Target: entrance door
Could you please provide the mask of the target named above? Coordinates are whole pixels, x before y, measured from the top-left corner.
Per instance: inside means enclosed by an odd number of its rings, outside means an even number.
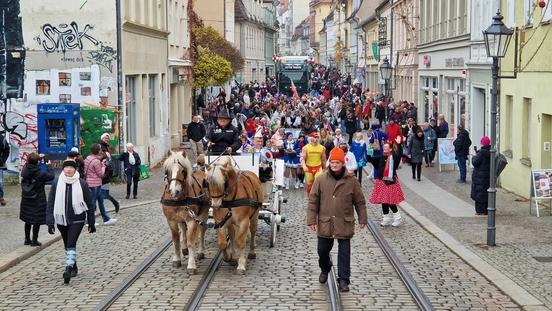
[[[475,144],[479,145],[479,138],[485,135],[487,126],[485,89],[479,88],[473,88],[472,97],[472,107],[473,111],[471,115],[471,128],[472,140]]]
[[[133,77],[126,77],[126,89],[127,97],[126,95],[127,106],[126,104],[127,112],[127,141],[135,144],[137,143],[136,138],[136,126],[137,122],[136,117],[136,77],[132,76]]]

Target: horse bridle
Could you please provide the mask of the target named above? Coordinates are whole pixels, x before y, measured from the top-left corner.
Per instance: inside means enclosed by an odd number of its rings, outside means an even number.
[[[169,180],[168,172],[168,168],[165,172],[165,179],[167,183],[168,184],[169,184],[173,181],[177,181],[184,185],[185,181],[183,178],[177,178],[179,177],[171,178]],[[176,159],[174,159],[173,164],[177,164],[184,170],[186,170],[186,167]]]

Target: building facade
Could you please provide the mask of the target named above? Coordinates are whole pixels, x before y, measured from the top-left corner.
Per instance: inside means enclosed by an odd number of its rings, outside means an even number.
[[[235,9],[235,24],[236,44],[245,62],[244,67],[236,77],[236,81],[247,83],[254,81],[263,82],[266,78],[265,55],[265,26],[263,19],[262,2],[255,0],[236,0]]]
[[[190,32],[188,20],[188,1],[168,0],[168,26],[170,34],[168,38],[169,48],[168,71],[169,79],[169,101],[170,105],[169,132],[171,143],[171,147],[176,147],[180,145],[182,124],[191,122],[192,106],[192,77],[193,71],[190,50]]]
[[[273,58],[276,53],[276,36],[277,32],[276,25],[276,13],[272,1],[268,2],[265,0],[263,10],[263,19],[265,34],[264,33],[265,43],[264,49],[265,55],[265,72],[266,76],[275,77],[275,63]]]
[[[194,10],[202,19],[205,26],[211,26],[228,41],[235,44],[235,25],[234,27],[235,19],[235,4],[237,0],[211,0],[207,1],[201,0],[193,0],[193,6]]]
[[[468,92],[466,75],[467,71],[466,64],[470,54],[469,42],[470,38],[470,32],[468,20],[468,0],[421,0],[419,9],[420,15],[420,29],[418,39],[418,68],[419,84],[418,107],[418,122],[427,122],[430,117],[435,117],[440,113],[444,114],[450,125],[449,135],[454,136],[456,125],[460,124],[467,125],[466,119],[469,115]]]
[[[500,178],[502,187],[524,197],[530,197],[531,182],[530,175],[532,170],[547,169],[552,168],[552,154],[550,145],[552,141],[552,107],[548,90],[549,82],[552,78],[552,59],[549,52],[552,47],[552,39],[547,35],[552,25],[552,5],[548,4],[545,10],[538,7],[534,7],[532,2],[511,0],[502,2],[501,7],[505,17],[503,21],[508,27],[519,27],[519,60],[517,64],[517,79],[500,79],[500,139],[499,150],[507,156],[509,163]],[[515,43],[512,37],[507,55],[501,62],[501,76],[513,76]]]
[[[320,32],[324,25],[323,19],[328,16],[331,6],[332,0],[311,0],[309,3],[310,14],[309,27],[309,41],[310,47],[313,51],[313,57],[316,62],[321,62],[320,56],[321,44],[322,40],[320,36]]]
[[[169,81],[168,73],[169,45],[168,40],[169,32],[167,20],[167,0],[152,2],[148,1],[146,6],[143,1],[125,0],[124,5],[122,27],[123,36],[122,41],[122,65],[125,78],[125,117],[124,121],[125,141],[132,142],[140,153],[145,155],[143,161],[147,163],[154,164],[163,159],[171,144],[169,129]]]
[[[393,33],[392,37],[393,53],[395,68],[395,88],[392,94],[396,100],[404,100],[415,103],[418,98],[418,59],[417,42],[419,20],[418,15],[419,10],[418,5],[419,1],[409,0],[398,0],[393,3]]]

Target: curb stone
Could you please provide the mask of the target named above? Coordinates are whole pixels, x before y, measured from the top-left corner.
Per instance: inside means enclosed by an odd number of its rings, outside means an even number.
[[[537,311],[546,310],[550,310],[542,302],[512,280],[503,274],[497,269],[492,266],[466,247],[460,242],[437,226],[426,217],[421,214],[417,209],[405,201],[398,205],[407,214],[412,218],[427,231],[438,239],[448,248],[502,291],[525,310]]]
[[[2,273],[13,267],[23,261],[35,255],[44,249],[62,239],[60,235],[56,233],[54,236],[48,235],[45,240],[42,241],[42,246],[38,247],[22,246],[11,252],[5,255],[0,256],[0,273]],[[121,210],[127,209],[139,206],[151,204],[159,202],[159,200],[149,200],[147,201],[139,202],[126,205],[120,207],[120,211]],[[96,218],[101,214],[96,211]],[[107,211],[110,212],[114,212],[114,208]]]

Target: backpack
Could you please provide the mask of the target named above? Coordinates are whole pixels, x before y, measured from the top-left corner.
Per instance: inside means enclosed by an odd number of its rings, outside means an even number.
[[[104,175],[102,178],[102,185],[110,183],[114,174],[114,170],[113,165],[111,162],[107,162],[110,164],[106,165]]]
[[[497,153],[496,158],[495,156],[495,161],[496,177],[498,177],[504,169],[507,166],[508,162],[505,156],[501,153]]]

